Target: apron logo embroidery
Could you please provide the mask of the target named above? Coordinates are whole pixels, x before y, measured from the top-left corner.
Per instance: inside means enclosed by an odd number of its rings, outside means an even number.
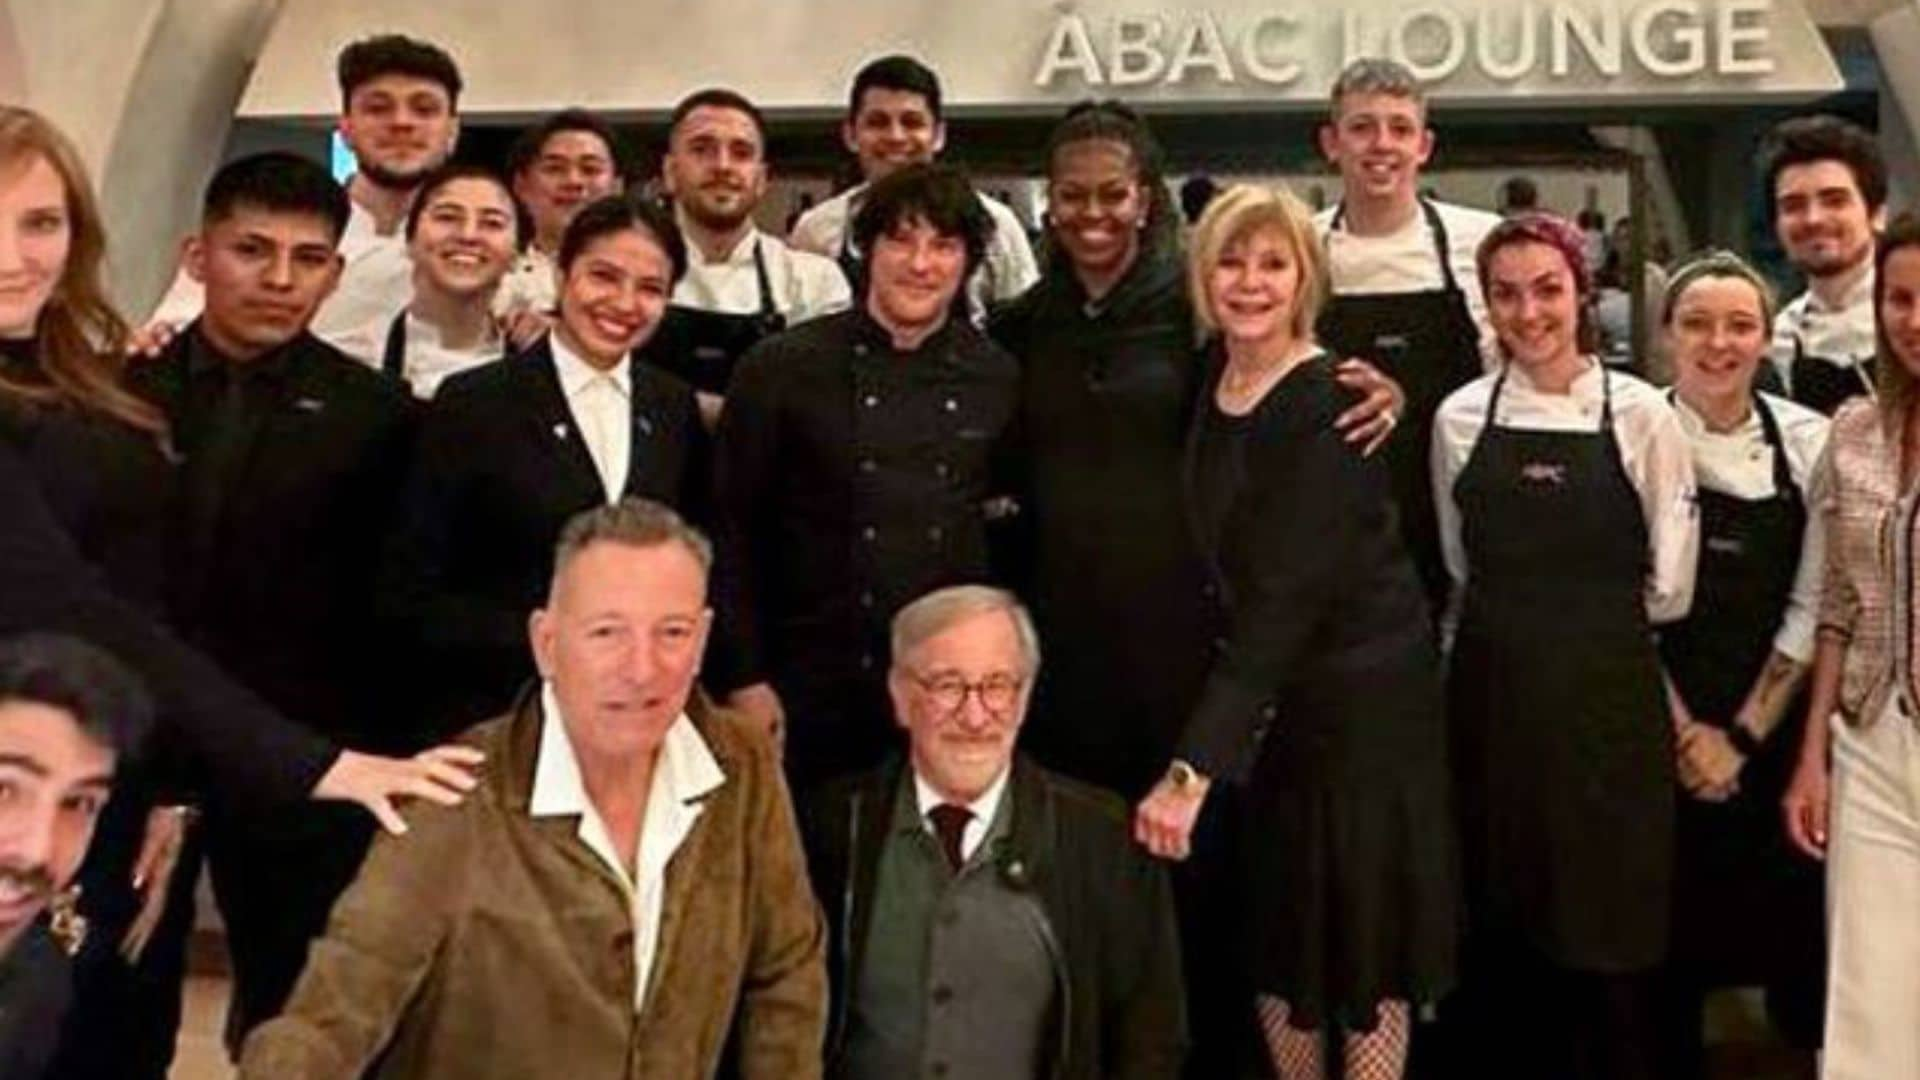
[[[1743,541],[1735,537],[1726,537],[1708,536],[1705,541],[1707,549],[1715,554],[1734,555],[1744,554],[1745,548]]]
[[[1549,485],[1557,487],[1562,486],[1566,483],[1566,465],[1556,463],[1530,462],[1521,467],[1521,478],[1528,483]]]

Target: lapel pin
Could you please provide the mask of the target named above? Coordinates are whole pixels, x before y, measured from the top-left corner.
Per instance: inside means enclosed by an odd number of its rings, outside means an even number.
[[[555,438],[561,440],[566,440],[568,433],[568,429],[566,423],[556,423],[552,428]]]
[[[650,420],[643,414],[636,413],[634,419],[635,426],[639,428],[644,435],[649,436],[653,433],[653,428]]]

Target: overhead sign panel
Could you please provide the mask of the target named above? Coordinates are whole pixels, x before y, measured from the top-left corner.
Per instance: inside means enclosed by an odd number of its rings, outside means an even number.
[[[970,110],[1048,109],[1095,94],[1176,107],[1319,107],[1339,70],[1353,57],[1384,54],[1409,64],[1437,98],[1459,105],[1551,107],[1809,100],[1842,89],[1841,72],[1800,0],[1211,0],[1181,8],[1127,0],[971,0],[967,3],[834,0],[574,0],[564,8],[489,0],[307,0],[289,3],[242,105],[244,115],[321,117],[339,109],[331,61],[340,45],[375,30],[393,29],[440,42],[456,55],[467,77],[466,112],[525,114],[575,104],[621,112],[657,112],[702,85],[732,85],[774,111],[838,112],[851,74],[867,59],[889,52],[910,52],[940,71],[951,107]]]

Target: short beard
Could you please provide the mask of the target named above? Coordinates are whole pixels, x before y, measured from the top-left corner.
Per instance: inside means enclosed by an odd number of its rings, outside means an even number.
[[[1841,276],[1857,269],[1873,257],[1874,244],[1870,241],[1857,250],[1839,258],[1812,263],[1794,262],[1794,267],[1807,277],[1815,279],[1823,279]]]
[[[716,214],[707,211],[694,200],[686,200],[680,204],[682,210],[691,221],[703,228],[716,233],[725,233],[731,231],[752,218],[755,207],[754,203],[745,203],[738,212],[726,215]]]
[[[362,161],[357,164],[357,174],[365,178],[376,186],[391,191],[406,193],[418,188],[428,174],[438,167],[437,163],[406,173],[392,171],[371,162]]]

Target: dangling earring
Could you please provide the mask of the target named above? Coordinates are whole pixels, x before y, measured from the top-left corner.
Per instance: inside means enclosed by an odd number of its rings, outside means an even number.
[[[84,945],[88,930],[88,920],[79,913],[78,906],[82,888],[78,883],[53,895],[49,904],[49,932],[59,947],[70,957],[77,955]]]

